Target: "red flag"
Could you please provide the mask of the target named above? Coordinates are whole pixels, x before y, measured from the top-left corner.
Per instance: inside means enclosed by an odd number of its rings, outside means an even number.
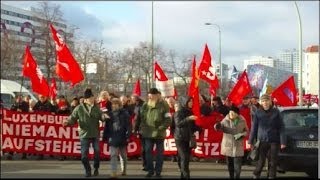
[[[195,90],[194,87],[195,89],[196,74],[196,62],[195,55],[191,65],[191,77],[192,77],[189,88],[188,92],[188,96],[191,96],[192,98],[192,94],[193,96]]]
[[[198,125],[201,124],[201,120],[200,117],[201,115],[200,110],[200,106],[199,91],[199,87],[197,87],[199,86],[195,87],[195,92],[193,96],[192,95],[193,99],[193,102],[192,111],[194,115],[198,117],[198,118],[195,123]]]
[[[50,91],[50,95],[51,99],[55,99],[57,95],[57,91],[56,82],[54,78],[51,79]]]
[[[168,79],[164,72],[160,66],[157,62],[155,62],[154,69],[154,78],[159,81],[167,81]]]
[[[250,93],[252,92],[251,88],[246,71],[246,69],[242,74],[241,76],[234,87],[233,88],[231,92],[229,93],[228,98],[233,103],[237,106],[241,104],[243,97],[244,97]]]
[[[81,70],[79,65],[71,53],[64,41],[61,35],[56,31],[52,25],[53,24],[50,24],[51,32],[52,32],[52,36],[56,45],[57,62],[56,67],[56,72],[59,77],[64,81],[66,82],[70,81],[72,85],[73,86],[78,83],[82,81],[84,77]]]
[[[211,64],[211,57],[210,52],[206,43],[205,47],[202,60],[199,66],[199,74],[200,78],[211,84],[215,77],[214,71],[214,67]]]
[[[296,106],[297,102],[297,98],[296,97],[297,91],[295,86],[294,77],[295,76],[291,76],[271,93],[272,98],[276,98],[277,104],[283,106]]]
[[[140,81],[139,78],[135,84],[133,91],[133,94],[135,94],[139,96],[141,96],[141,89],[140,85]]]
[[[33,57],[30,51],[29,46],[26,46],[24,59],[22,72],[23,74],[23,76],[30,78],[32,86],[32,90],[37,93],[48,97],[49,95],[49,88],[48,84],[36,62]]]
[[[195,55],[192,64],[192,79],[190,84],[189,89],[188,95],[192,97],[193,98],[193,102],[192,111],[194,115],[198,117],[198,120],[196,122],[196,124],[200,122],[197,122],[199,120],[200,121],[200,106],[199,93],[199,89],[198,85],[199,77],[198,72],[196,66],[196,64]]]

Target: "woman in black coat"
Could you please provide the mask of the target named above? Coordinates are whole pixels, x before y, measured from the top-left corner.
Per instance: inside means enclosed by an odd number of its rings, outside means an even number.
[[[192,110],[193,100],[190,96],[186,102],[185,106],[183,107],[175,113],[174,119],[175,125],[174,136],[176,145],[178,152],[178,157],[180,162],[180,166],[181,178],[184,178],[189,179],[190,177],[189,163],[191,150],[189,142],[195,131],[199,129],[195,124],[194,122],[197,118],[197,117],[193,115]]]

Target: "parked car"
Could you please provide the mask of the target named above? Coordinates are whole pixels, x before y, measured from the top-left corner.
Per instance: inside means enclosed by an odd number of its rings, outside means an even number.
[[[285,126],[285,133],[287,137],[287,147],[280,151],[279,155],[278,164],[278,170],[283,171],[305,172],[311,177],[318,178],[318,120],[319,122],[318,112],[319,108],[303,107],[296,106],[294,107],[283,107],[279,109],[283,118]]]
[[[20,95],[19,94],[24,96],[26,95],[30,95],[33,100],[38,101],[30,91],[20,84],[14,81],[2,79],[0,81],[1,86],[0,91],[1,89],[1,99],[3,107],[9,109],[11,106],[15,101],[15,100],[16,95]]]

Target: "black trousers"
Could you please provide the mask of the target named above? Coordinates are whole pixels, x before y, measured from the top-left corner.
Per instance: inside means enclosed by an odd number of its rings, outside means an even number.
[[[259,149],[259,159],[257,163],[256,168],[253,173],[255,176],[260,177],[262,170],[265,164],[266,158],[268,158],[268,166],[269,164],[268,173],[268,177],[271,178],[276,178],[276,171],[277,165],[278,155],[280,148],[280,147],[279,143],[272,143],[264,142],[260,142]]]
[[[179,161],[180,165],[181,178],[189,179],[190,177],[190,172],[189,168],[190,156],[191,150],[189,146],[189,141],[182,140],[178,140],[176,139],[175,141],[178,152]]]
[[[229,173],[230,179],[239,179],[240,177],[242,162],[242,157],[228,157],[227,155],[226,160],[227,164]]]
[[[147,167],[146,163],[146,159],[145,144],[145,137],[144,139],[141,135],[140,137],[141,143],[141,155],[142,161],[143,165],[142,163],[144,169],[148,168]]]

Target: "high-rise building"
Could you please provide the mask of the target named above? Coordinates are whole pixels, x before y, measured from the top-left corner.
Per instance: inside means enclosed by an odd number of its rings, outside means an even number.
[[[23,55],[25,47],[28,43],[31,48],[31,51],[37,62],[43,74],[47,74],[46,62],[43,55],[40,55],[41,51],[44,52],[46,42],[41,29],[43,29],[42,24],[44,24],[45,20],[40,18],[36,14],[35,8],[31,8],[31,10],[27,10],[8,5],[1,2],[1,40],[8,37],[16,40],[13,48],[19,49],[19,54]],[[18,81],[23,78],[21,76],[22,63],[22,59],[10,59],[10,61],[15,62],[12,66],[8,67],[4,62],[5,57],[1,54],[1,69],[6,68],[10,69],[7,74],[2,74],[2,78]],[[68,45],[72,47],[73,43],[72,38],[74,29],[69,29],[65,23],[61,22],[54,22],[52,23],[58,32],[64,35],[66,41]],[[25,79],[24,84],[27,88],[30,88],[30,84],[29,79]],[[55,58],[53,55],[49,62],[51,64],[55,63]]]
[[[279,60],[278,58],[276,65],[277,63],[276,67],[278,67],[278,68],[286,71],[293,72],[293,55],[292,51],[288,50],[283,50],[285,51],[280,52],[279,56]]]
[[[275,60],[271,57],[257,56],[253,56],[249,59],[245,59],[244,62],[244,68],[245,70],[248,66],[249,65],[259,64],[271,67],[275,67]]]
[[[222,77],[220,75],[220,64],[216,63],[218,64],[213,65],[217,68],[215,68],[215,72],[217,75],[219,79],[221,77],[222,79],[222,84],[223,82],[222,86],[220,83],[220,87],[223,88],[227,85],[228,77],[228,70],[229,72],[228,65],[223,63],[222,64]]]
[[[297,49],[294,49],[290,50],[284,50],[279,54],[279,58],[277,61],[277,66],[275,66],[279,69],[291,72],[299,74],[300,73],[299,58],[299,53]],[[298,75],[297,84],[298,82],[298,88],[300,85],[300,80]]]
[[[305,50],[304,57],[303,76],[303,85],[306,94],[310,94],[319,95],[319,46],[317,45],[312,45],[314,46],[310,46]]]

